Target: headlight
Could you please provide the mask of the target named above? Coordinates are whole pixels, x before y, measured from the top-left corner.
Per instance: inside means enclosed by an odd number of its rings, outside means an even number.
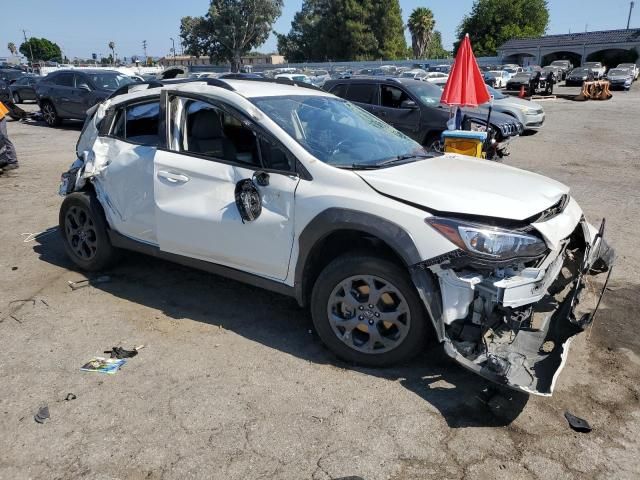
[[[535,258],[544,254],[548,248],[542,239],[535,236],[519,232],[502,229],[497,227],[438,217],[430,217],[424,221],[453,243],[463,250],[473,255],[492,260],[508,260],[518,258]]]

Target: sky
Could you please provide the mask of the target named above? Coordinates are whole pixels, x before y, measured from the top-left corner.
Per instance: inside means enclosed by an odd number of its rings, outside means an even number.
[[[90,58],[92,53],[108,56],[109,51],[107,45],[112,39],[119,57],[143,56],[142,41],[147,40],[149,56],[162,56],[168,54],[172,45],[170,37],[179,43],[179,25],[181,17],[203,15],[209,6],[209,0],[183,0],[171,2],[159,2],[155,0],[111,0],[101,3],[84,0],[2,0],[2,24],[0,28],[0,57],[10,54],[5,46],[12,40],[18,47],[23,40],[23,28],[28,36],[44,37],[56,42],[68,58]],[[549,0],[550,22],[548,34],[626,28],[629,0],[609,0],[604,3],[597,0]],[[445,48],[450,49],[455,39],[456,29],[464,15],[470,11],[474,0],[400,0],[404,22],[413,9],[420,6],[428,7],[433,11],[436,22],[436,29],[441,31]],[[283,33],[288,33],[294,14],[301,8],[302,0],[284,0],[285,5],[281,16],[274,25],[274,30]],[[630,26],[640,28],[640,2],[636,2]],[[267,52],[276,51],[276,41],[273,35],[258,50]]]

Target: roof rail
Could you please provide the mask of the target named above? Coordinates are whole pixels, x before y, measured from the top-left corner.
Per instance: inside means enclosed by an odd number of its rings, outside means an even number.
[[[234,88],[226,82],[224,80],[215,78],[207,78],[206,81],[207,85],[212,86],[214,86],[226,89],[231,91],[235,91],[235,88]]]
[[[108,99],[111,99],[121,95],[127,94],[132,91],[145,90],[149,89],[162,87],[163,83],[159,81],[155,80],[144,82],[140,82],[132,83],[124,85],[116,90],[110,95],[109,94]],[[141,88],[134,90],[135,87],[142,87],[146,85],[146,88]]]
[[[258,82],[274,83],[312,89],[325,92],[322,89],[314,85],[304,82],[297,81],[286,78],[279,78],[275,79],[269,78],[243,78],[241,79],[229,79],[232,80]],[[224,79],[213,79],[219,82],[224,82]]]

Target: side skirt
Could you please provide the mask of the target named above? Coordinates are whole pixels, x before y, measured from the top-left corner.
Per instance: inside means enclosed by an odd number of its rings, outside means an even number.
[[[232,268],[209,262],[162,251],[156,246],[143,243],[129,238],[109,228],[108,232],[111,243],[115,247],[140,253],[159,258],[188,267],[204,271],[227,278],[254,286],[287,296],[297,298],[296,293],[296,289],[283,283],[268,279]]]

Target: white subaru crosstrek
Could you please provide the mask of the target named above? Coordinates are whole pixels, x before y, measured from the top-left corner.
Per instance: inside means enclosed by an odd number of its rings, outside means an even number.
[[[77,145],[77,159],[62,177],[60,227],[67,253],[82,270],[101,270],[114,260],[118,249],[129,249],[178,262],[295,297],[301,306],[309,306],[319,338],[341,358],[364,365],[381,366],[405,360],[423,349],[429,334],[442,343],[447,354],[465,367],[488,379],[526,392],[549,395],[565,359],[570,339],[591,323],[599,296],[588,306],[584,277],[610,271],[613,252],[602,239],[604,222],[599,230],[589,224],[566,186],[536,174],[479,159],[427,152],[417,143],[359,107],[313,87],[290,81],[211,80],[155,87],[134,86],[91,109]]]

